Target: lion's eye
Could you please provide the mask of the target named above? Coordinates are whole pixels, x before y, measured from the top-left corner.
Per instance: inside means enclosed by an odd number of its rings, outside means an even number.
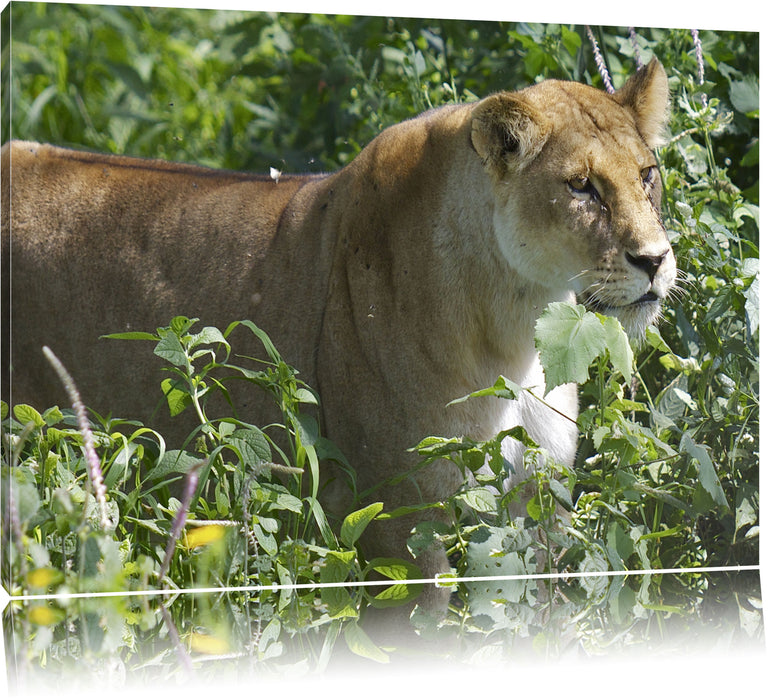
[[[656,176],[656,169],[654,166],[650,166],[641,170],[641,175],[642,181],[645,186],[649,186],[653,184],[655,180]]]
[[[600,200],[599,194],[595,187],[587,177],[575,177],[567,181],[567,185],[571,193],[578,198],[589,200]]]

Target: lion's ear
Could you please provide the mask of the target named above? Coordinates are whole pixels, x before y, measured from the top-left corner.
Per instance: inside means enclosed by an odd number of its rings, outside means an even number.
[[[520,93],[498,93],[479,102],[472,112],[471,133],[471,141],[475,150],[482,159],[487,168],[503,169],[508,160],[516,164],[520,170],[538,155],[545,143],[549,134],[549,130],[530,103]]]
[[[651,149],[664,143],[669,109],[669,93],[667,77],[663,65],[654,57],[649,64],[639,69],[637,73],[630,77],[623,87],[614,94],[615,100],[624,107],[630,109],[636,118],[636,124],[638,131]]]

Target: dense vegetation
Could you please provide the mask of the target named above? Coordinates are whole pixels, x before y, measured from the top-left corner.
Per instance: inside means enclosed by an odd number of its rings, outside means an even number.
[[[441,540],[461,575],[537,572],[540,560],[556,571],[651,569],[757,563],[759,530],[758,223],[758,34],[676,30],[568,26],[14,3],[11,46],[3,46],[4,65],[3,136],[262,172],[330,170],[349,162],[379,130],[427,108],[553,77],[616,87],[655,54],[668,71],[673,97],[670,142],[658,151],[664,188],[664,218],[682,273],[681,289],[635,356],[617,324],[573,306],[552,307],[537,326],[537,339],[549,377],[582,382],[581,447],[574,468],[540,469],[533,478],[539,486],[524,519],[511,520],[505,506],[518,495],[483,473],[444,503],[406,505],[430,514],[409,543],[413,552]],[[280,357],[258,327],[249,327],[257,346],[232,348],[229,329],[204,328],[178,317],[167,327],[123,342],[148,342],[150,362],[164,360],[178,379],[169,408],[191,421],[196,440],[171,446],[150,426],[89,414],[95,450],[89,451],[75,411],[62,407],[2,406],[3,584],[14,594],[363,580],[370,572],[391,581],[418,574],[411,561],[365,561],[358,551],[358,537],[382,508],[369,504],[334,526],[317,501],[319,459],[347,460],[320,433],[310,411],[316,396]],[[533,584],[509,589],[461,588],[454,613],[484,637],[518,617],[549,636],[539,611],[554,602],[570,619],[594,599],[621,622],[623,608],[662,615],[655,600],[694,601],[707,584],[690,575],[672,588],[584,583],[538,595]],[[250,599],[251,613],[273,631],[258,642],[262,660],[277,647],[276,620],[298,631],[318,628],[322,619],[337,620],[351,649],[378,659],[381,653],[351,620],[365,602],[378,608],[412,600],[415,587],[396,584],[377,591],[330,589],[299,594],[262,592]],[[278,414],[274,426],[250,426],[228,416],[209,416],[201,392],[224,367],[277,398]],[[465,475],[488,462],[498,475],[502,434],[482,444],[460,435],[432,438],[417,446],[418,460],[451,459]],[[31,635],[38,651],[57,637],[64,604],[41,603],[31,608],[19,635]],[[108,621],[86,613],[83,640],[118,645]],[[162,619],[127,602],[111,609],[116,618],[153,628]],[[589,356],[559,351],[578,334],[587,334]],[[501,378],[489,391],[507,400],[521,389]],[[241,358],[264,350],[272,358],[266,365]],[[609,72],[606,79],[596,66],[592,37]],[[514,614],[492,613],[496,596]],[[517,427],[532,457],[541,450]],[[570,512],[570,523],[557,522],[558,504]],[[476,617],[488,609],[490,628]],[[188,486],[170,490],[182,477]]]

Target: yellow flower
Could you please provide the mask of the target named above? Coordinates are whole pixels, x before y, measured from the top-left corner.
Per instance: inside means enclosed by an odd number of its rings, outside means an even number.
[[[221,540],[224,536],[226,529],[223,525],[212,524],[196,527],[191,529],[186,532],[184,538],[185,546],[190,550],[200,546],[208,545],[214,542]]]
[[[59,623],[64,617],[64,612],[56,608],[44,605],[34,607],[30,609],[28,616],[29,621],[36,625],[45,626],[49,626]]]
[[[204,654],[221,655],[230,652],[230,645],[226,639],[206,634],[196,633],[192,633],[190,637],[190,646],[192,651],[199,652]]]
[[[56,584],[63,580],[63,576],[61,572],[51,567],[42,567],[33,570],[27,573],[26,578],[27,584],[32,588],[47,588]]]

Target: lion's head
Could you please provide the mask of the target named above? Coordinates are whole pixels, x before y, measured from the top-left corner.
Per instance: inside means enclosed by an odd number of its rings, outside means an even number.
[[[479,103],[472,115],[472,144],[484,162],[495,188],[494,228],[502,255],[521,276],[545,286],[571,289],[587,307],[618,317],[629,334],[640,335],[659,315],[660,304],[676,281],[675,259],[660,218],[661,178],[652,149],[660,144],[667,116],[668,92],[666,73],[658,61],[652,61],[612,95],[581,84],[548,80],[520,92],[497,94]]]

